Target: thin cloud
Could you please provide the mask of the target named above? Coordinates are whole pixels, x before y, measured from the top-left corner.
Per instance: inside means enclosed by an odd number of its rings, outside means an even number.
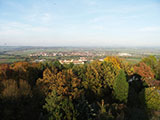
[[[34,13],[26,17],[25,18],[25,19],[31,22],[44,23],[49,23],[53,21],[53,16],[49,13]]]
[[[10,36],[26,34],[31,34],[36,33],[34,34],[38,33],[42,33],[51,31],[51,29],[47,27],[38,26],[34,26],[29,24],[25,24],[17,22],[11,22],[13,23],[0,24],[0,35],[4,36],[6,35],[10,35]]]
[[[145,28],[141,28],[137,31],[144,32],[156,32],[160,31],[160,27],[143,27]]]

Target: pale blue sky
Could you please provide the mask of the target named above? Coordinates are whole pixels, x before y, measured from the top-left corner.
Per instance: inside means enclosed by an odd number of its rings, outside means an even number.
[[[160,0],[0,0],[0,45],[8,44],[6,45],[17,46],[58,46],[160,46]]]

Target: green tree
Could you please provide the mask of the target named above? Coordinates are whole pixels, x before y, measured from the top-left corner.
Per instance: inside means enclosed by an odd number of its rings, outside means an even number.
[[[142,90],[139,96],[140,96],[140,99],[143,105],[145,105],[145,107],[151,110],[160,110],[160,90],[154,87],[148,87],[150,88],[146,88]],[[145,100],[145,104],[144,102]]]
[[[119,69],[119,65],[118,67],[117,64],[112,63],[114,62],[108,61],[109,62],[105,61],[103,63],[102,61],[101,70],[102,68],[101,73],[103,75],[101,75],[104,80],[103,82],[103,86],[105,86],[105,89],[108,85],[112,90],[113,86],[115,79],[119,73],[120,67]]]
[[[126,78],[125,72],[122,70],[120,70],[119,74],[115,80],[114,83],[113,87],[114,93],[115,98],[121,101],[121,102],[125,102],[126,103],[127,102],[128,92],[129,86],[127,81]]]
[[[144,58],[143,57],[142,62],[143,62],[149,66],[150,66],[152,70],[155,70],[157,64],[157,60],[155,56],[149,56]]]
[[[75,109],[73,104],[70,99],[66,98],[65,98],[62,96],[57,94],[56,91],[52,91],[52,92],[46,99],[46,104],[42,107],[48,111],[48,114],[49,120],[76,120],[77,114],[76,110]]]
[[[75,101],[75,107],[78,113],[78,117],[77,115],[78,120],[95,120],[97,116],[98,110],[96,108],[98,107],[94,104],[90,104],[86,99],[85,96],[81,96],[80,98]]]
[[[86,93],[88,97],[86,97],[93,100],[91,101],[98,99],[104,99],[100,97],[104,97],[107,96],[111,94],[111,89],[113,88],[113,84],[115,79],[118,74],[119,70],[112,62],[109,61],[105,62],[107,61],[102,62],[98,61],[93,61],[92,63],[88,64],[86,70],[85,74],[85,78],[82,83],[84,87],[87,92]]]
[[[88,64],[83,64],[85,65],[74,65],[72,69],[73,73],[80,79],[83,81],[87,78],[85,76],[87,65]]]
[[[101,74],[100,76],[101,70],[101,63],[97,61],[95,61],[93,62],[87,66],[86,72],[85,75],[85,81],[84,79],[83,84],[84,88],[92,91],[96,94],[100,94],[101,92],[101,88],[103,87],[101,83],[102,83],[103,79],[101,79]]]
[[[62,71],[64,68],[64,66],[57,60],[53,62],[53,65],[58,71]]]

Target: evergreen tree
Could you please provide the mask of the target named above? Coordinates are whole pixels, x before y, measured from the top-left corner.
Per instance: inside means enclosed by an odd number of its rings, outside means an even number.
[[[114,95],[116,99],[120,100],[122,102],[127,102],[128,90],[129,89],[128,82],[126,80],[126,76],[124,71],[122,70],[120,70],[119,74],[115,80],[114,83],[113,87],[114,91]]]
[[[52,91],[52,92],[46,99],[46,104],[42,107],[45,108],[48,112],[48,116],[49,120],[76,120],[77,113],[71,100],[66,97],[59,96],[56,92],[57,91]]]

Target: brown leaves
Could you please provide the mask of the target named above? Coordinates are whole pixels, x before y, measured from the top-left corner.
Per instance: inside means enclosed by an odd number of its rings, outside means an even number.
[[[4,80],[7,79],[11,76],[12,72],[12,71],[9,65],[7,64],[1,64],[0,67],[0,80]]]
[[[25,81],[24,80],[20,80],[18,84],[15,80],[9,79],[10,80],[6,80],[2,81],[2,84],[4,89],[2,91],[2,97],[13,97],[26,96],[31,94],[31,88],[29,84]],[[19,88],[18,86],[19,83]]]

